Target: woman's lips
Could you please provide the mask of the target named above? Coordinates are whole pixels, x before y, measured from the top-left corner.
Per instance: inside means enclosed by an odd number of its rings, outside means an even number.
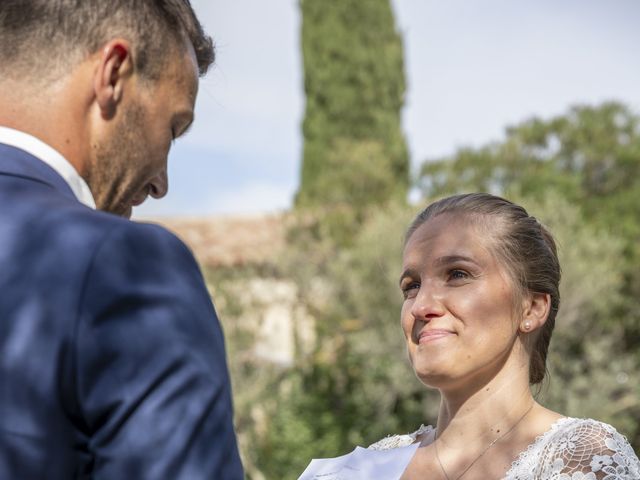
[[[418,343],[421,344],[441,339],[446,338],[450,336],[455,335],[455,333],[449,330],[439,329],[426,329],[428,330],[423,330],[419,333],[418,338]]]

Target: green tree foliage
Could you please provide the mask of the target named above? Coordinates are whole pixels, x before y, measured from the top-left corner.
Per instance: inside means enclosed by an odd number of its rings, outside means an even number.
[[[440,397],[416,379],[409,364],[400,323],[401,294],[398,285],[404,231],[419,208],[396,205],[380,211],[368,219],[358,233],[352,246],[335,251],[330,244],[292,243],[286,257],[279,261],[281,275],[299,285],[300,301],[313,313],[317,327],[317,343],[313,352],[299,355],[294,366],[277,372],[262,365],[254,365],[258,372],[234,382],[242,399],[253,388],[253,400],[238,405],[261,406],[266,421],[260,430],[246,413],[241,427],[250,430],[251,445],[246,455],[267,479],[295,479],[313,457],[337,456],[349,452],[356,445],[367,445],[389,434],[413,431],[422,423],[435,423]],[[623,241],[586,221],[580,207],[572,204],[555,192],[543,198],[513,197],[552,229],[559,244],[563,268],[562,303],[549,355],[550,377],[538,395],[544,404],[568,415],[588,416],[612,423],[632,440],[639,434],[640,386],[637,380],[638,363],[633,353],[620,349],[622,330],[602,320],[621,300]],[[241,388],[238,382],[250,383]]]
[[[300,0],[302,15],[302,44],[305,77],[306,113],[303,125],[304,153],[300,187],[296,202],[298,207],[318,207],[339,212],[337,223],[343,227],[362,221],[364,210],[373,205],[382,205],[392,198],[404,199],[407,193],[409,164],[405,140],[400,127],[400,114],[404,99],[405,84],[401,36],[397,33],[389,0]]]
[[[218,272],[212,279],[221,316],[226,325],[242,453],[251,480],[295,479],[313,457],[337,456],[390,434],[413,431],[422,423],[435,423],[439,405],[437,392],[428,389],[416,379],[409,364],[399,318],[402,297],[398,287],[404,231],[420,208],[394,202],[370,210],[357,227],[333,225],[332,229],[348,229],[351,243],[337,247],[335,238],[316,231],[327,227],[302,216],[283,257],[276,259],[271,267],[257,271]],[[532,119],[508,130],[505,141],[477,149],[464,149],[448,159],[424,164],[419,181],[427,204],[435,197],[465,191],[490,191],[518,202],[550,228],[558,243],[563,272],[560,309],[548,359],[550,375],[538,394],[542,403],[567,415],[594,418],[611,423],[629,438],[637,452],[640,446],[640,359],[634,337],[640,329],[637,313],[632,311],[638,262],[640,130],[638,118],[622,105],[611,103],[596,107],[575,107],[565,115],[547,121]],[[279,368],[251,357],[246,351],[253,340],[246,335],[255,330],[256,306],[245,306],[236,299],[251,297],[245,283],[256,276],[283,279],[297,286],[297,300],[315,320],[316,342],[311,351],[300,348],[293,365]],[[356,148],[372,152],[380,147],[367,141]]]
[[[612,316],[624,299],[621,294],[624,284],[624,240],[587,220],[580,207],[567,201],[557,192],[550,191],[544,198],[536,199],[511,197],[537,216],[553,233],[558,245],[563,276],[561,284],[561,305],[551,343],[548,361],[550,375],[539,396],[547,406],[566,415],[593,418],[615,425],[637,446],[640,434],[640,380],[638,372],[640,364],[634,351],[624,348],[624,326]]]
[[[313,457],[334,456],[348,452],[356,445],[366,445],[390,433],[414,430],[425,417],[426,410],[433,419],[438,406],[436,393],[428,392],[415,377],[408,363],[399,319],[402,297],[398,285],[404,231],[413,213],[412,209],[400,203],[380,210],[366,221],[355,237],[352,247],[337,249],[331,241],[309,244],[307,238],[299,238],[291,244],[286,258],[280,262],[284,274],[300,287],[300,301],[313,313],[317,328],[316,348],[308,354],[301,354],[288,374],[274,382],[273,391],[277,400],[269,411],[270,427],[258,443],[256,464],[261,466],[265,478],[296,478]]]
[[[640,118],[622,103],[610,102],[595,107],[576,106],[563,115],[547,120],[534,118],[506,130],[506,140],[477,149],[461,148],[454,156],[423,164],[418,183],[425,197],[430,198],[467,191],[487,191],[511,198],[523,198],[525,204],[542,205],[560,239],[564,260],[564,297],[557,337],[554,341],[558,353],[551,365],[565,390],[549,390],[549,401],[561,411],[606,419],[617,419],[614,424],[623,426],[637,448],[640,444],[640,413],[639,388],[640,352],[637,348],[640,338],[640,172]],[[571,208],[549,206],[549,198],[559,205],[568,204]],[[558,214],[576,210],[563,220]]]
[[[419,183],[426,197],[439,196],[453,192],[477,190],[494,192],[508,196],[523,195],[535,198],[544,197],[554,190],[573,204],[580,205],[587,221],[608,230],[624,242],[624,254],[627,260],[623,268],[625,279],[621,292],[625,301],[609,318],[626,326],[625,340],[630,347],[640,343],[640,213],[640,118],[622,104],[611,102],[597,107],[580,106],[572,108],[567,114],[546,121],[535,118],[508,129],[505,141],[477,149],[462,149],[452,157],[424,164]]]

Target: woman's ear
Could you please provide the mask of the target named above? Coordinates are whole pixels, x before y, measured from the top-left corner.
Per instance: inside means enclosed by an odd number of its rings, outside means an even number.
[[[532,332],[543,326],[547,319],[550,311],[551,303],[550,293],[529,293],[524,300],[524,307],[523,316],[519,328],[521,332],[526,333]]]

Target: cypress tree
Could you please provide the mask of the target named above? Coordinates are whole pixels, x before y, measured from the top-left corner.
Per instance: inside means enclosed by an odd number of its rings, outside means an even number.
[[[382,204],[392,199],[406,199],[409,180],[409,166],[407,148],[401,128],[401,110],[404,102],[405,84],[402,40],[396,28],[390,0],[300,0],[302,15],[302,46],[304,65],[304,85],[306,96],[306,111],[303,125],[304,145],[301,185],[295,202],[300,207],[350,208],[358,212],[357,217],[368,207]]]

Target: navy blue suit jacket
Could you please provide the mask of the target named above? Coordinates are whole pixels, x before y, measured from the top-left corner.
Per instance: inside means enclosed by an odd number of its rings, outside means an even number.
[[[190,252],[177,238],[158,226],[137,223],[88,208],[79,203],[63,179],[46,164],[18,149],[0,144],[0,479],[61,479],[84,478],[107,479],[209,479],[232,480],[243,478],[233,427],[231,399],[222,332],[200,271]]]

